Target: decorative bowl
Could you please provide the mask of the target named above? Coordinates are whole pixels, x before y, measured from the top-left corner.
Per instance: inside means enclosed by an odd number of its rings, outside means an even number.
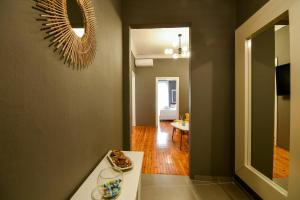
[[[112,200],[110,199],[115,199],[120,195],[123,179],[123,172],[120,170],[116,168],[109,167],[104,169],[100,171],[97,182],[97,186],[92,192],[92,199],[97,200],[107,199]]]

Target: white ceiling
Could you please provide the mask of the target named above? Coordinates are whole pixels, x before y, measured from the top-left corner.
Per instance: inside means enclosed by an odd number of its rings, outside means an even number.
[[[182,34],[182,47],[186,46],[189,50],[189,28],[157,28],[155,29],[131,29],[131,49],[136,58],[172,58],[172,55],[165,55],[164,52],[165,49],[170,48],[176,49],[179,47],[173,47],[173,43],[178,43],[178,34]]]

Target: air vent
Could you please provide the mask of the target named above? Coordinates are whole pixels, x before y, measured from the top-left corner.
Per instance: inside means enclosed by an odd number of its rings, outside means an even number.
[[[138,67],[153,67],[153,59],[136,59],[135,62],[135,66]]]

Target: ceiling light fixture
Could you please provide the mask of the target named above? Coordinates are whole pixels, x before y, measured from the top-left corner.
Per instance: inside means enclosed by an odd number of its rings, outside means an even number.
[[[164,53],[167,55],[172,55],[173,53],[173,49],[165,49]]]
[[[178,57],[179,57],[177,53],[176,53],[172,55],[173,59],[178,59]]]
[[[187,46],[182,47],[182,34],[178,34],[178,42],[176,41],[175,40],[172,44],[174,48],[178,47],[178,48],[174,50],[175,49],[169,48],[165,49],[164,52],[167,55],[173,55],[171,56],[175,59],[178,59],[180,57],[184,58],[188,58],[190,57],[190,53]]]

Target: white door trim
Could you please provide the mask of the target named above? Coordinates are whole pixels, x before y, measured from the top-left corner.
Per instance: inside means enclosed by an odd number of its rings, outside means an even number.
[[[131,104],[132,108],[132,126],[136,126],[136,100],[135,102],[136,98],[136,91],[135,82],[136,84],[135,77],[135,73],[134,71],[130,72],[132,73],[131,76],[132,74],[131,79],[132,77],[131,81],[132,80],[131,84],[132,88],[131,92],[132,98],[132,102],[131,100],[132,106]]]
[[[160,125],[159,124],[159,119],[158,114],[159,116],[158,109],[158,81],[161,80],[175,80],[176,82],[176,91],[177,89],[176,98],[176,108],[177,114],[176,118],[179,119],[179,96],[180,92],[179,85],[179,77],[156,77],[155,85],[156,90],[155,95],[156,93],[155,98],[155,103],[156,101],[155,106],[156,104],[155,109],[155,118],[156,126]]]
[[[255,191],[259,195],[266,200],[276,200],[287,199],[291,200],[300,199],[300,192],[299,188],[300,178],[300,125],[299,121],[300,117],[300,56],[298,55],[300,51],[300,11],[300,0],[270,0],[267,4],[236,30],[235,35],[235,60],[236,64],[235,71],[235,156],[235,173]],[[290,150],[289,186],[287,191],[276,184],[251,166],[251,139],[250,135],[251,131],[250,113],[251,109],[250,78],[250,70],[251,64],[248,56],[251,49],[248,45],[248,39],[274,20],[288,11],[290,24],[291,62],[291,111]]]

